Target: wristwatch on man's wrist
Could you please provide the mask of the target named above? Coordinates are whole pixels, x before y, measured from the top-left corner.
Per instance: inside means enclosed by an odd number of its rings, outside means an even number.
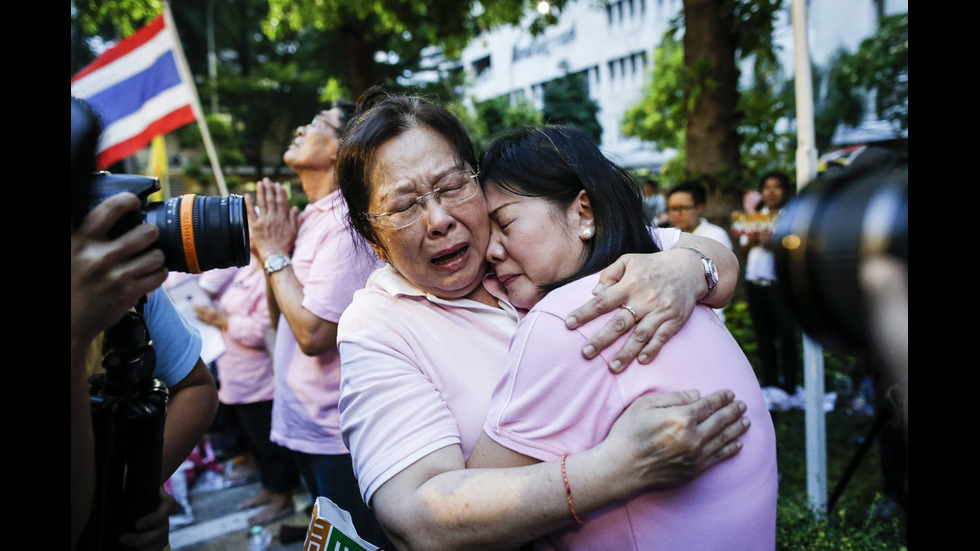
[[[707,292],[699,301],[704,301],[712,294],[719,280],[717,269],[713,261],[696,248],[690,247],[681,247],[690,250],[694,252],[700,256],[704,270],[704,273],[707,285]]]
[[[278,254],[273,254],[268,257],[263,265],[263,269],[268,276],[283,269],[291,264],[291,260],[286,256]]]

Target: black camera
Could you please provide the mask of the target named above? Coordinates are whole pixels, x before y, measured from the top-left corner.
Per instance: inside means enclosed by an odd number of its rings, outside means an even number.
[[[115,238],[142,223],[153,223],[159,228],[160,236],[155,246],[164,251],[166,268],[171,271],[198,273],[213,269],[249,265],[250,251],[246,206],[243,197],[237,195],[206,197],[190,194],[160,202],[148,202],[149,195],[161,189],[157,178],[129,174],[111,174],[107,172],[93,172],[96,145],[100,131],[98,117],[87,103],[73,98],[71,104],[72,171],[71,184],[71,218],[73,231],[88,212],[106,198],[122,192],[130,192],[140,198],[143,207],[137,212],[127,213],[110,231],[109,236]]]
[[[808,185],[781,213],[773,234],[777,276],[784,299],[805,332],[817,343],[829,350],[867,350],[871,344],[868,298],[860,285],[859,272],[863,261],[882,254],[908,263],[908,181],[907,162],[893,152],[878,148],[870,148],[859,154],[847,167],[829,169]]]
[[[114,238],[128,231],[140,223],[153,223],[160,229],[160,236],[156,245],[164,252],[166,268],[171,271],[198,273],[212,269],[246,265],[251,261],[245,202],[240,195],[205,197],[190,194],[160,202],[146,202],[149,196],[161,188],[157,178],[126,174],[119,175],[102,172],[95,174],[91,183],[91,208],[111,195],[123,192],[131,192],[142,200],[142,208],[123,217],[110,231],[109,236]]]

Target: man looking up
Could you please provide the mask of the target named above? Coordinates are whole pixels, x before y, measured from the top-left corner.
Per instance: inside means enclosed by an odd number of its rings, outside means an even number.
[[[377,264],[365,243],[355,243],[345,224],[347,209],[334,177],[334,166],[343,131],[354,110],[354,103],[342,100],[331,108],[320,111],[311,123],[297,127],[296,136],[283,155],[284,162],[297,173],[310,202],[301,215],[289,204],[285,187],[266,179],[258,184],[256,194],[257,210],[250,199],[248,203],[253,243],[265,270],[272,323],[277,329],[273,358],[275,377],[271,440],[293,451],[302,476],[314,500],[319,496],[327,497],[350,513],[359,534],[369,541],[387,541],[372,513],[362,502],[353,470],[350,454],[343,442],[339,425],[340,356],[336,346],[337,321]]]

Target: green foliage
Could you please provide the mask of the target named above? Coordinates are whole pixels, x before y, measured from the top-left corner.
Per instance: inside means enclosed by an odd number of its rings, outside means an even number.
[[[569,74],[544,84],[544,103],[542,114],[544,122],[551,124],[563,124],[577,128],[586,134],[598,145],[601,141],[602,128],[598,121],[597,116],[599,109],[598,104],[588,96],[587,77],[584,72]]]
[[[94,35],[106,29],[105,24],[110,23],[118,29],[118,35],[115,39],[125,38],[132,34],[135,30],[144,25],[162,12],[162,0],[116,0],[109,2],[102,0],[72,0],[72,19],[86,35]]]
[[[540,124],[542,120],[542,115],[529,100],[523,99],[512,102],[508,94],[475,103],[477,124],[471,136],[478,151],[482,151],[485,147],[487,141],[495,135],[507,129],[519,126]]]
[[[682,43],[671,35],[665,35],[661,45],[655,48],[651,81],[647,88],[641,101],[626,110],[623,126],[624,133],[629,136],[633,136],[656,143],[659,148],[679,150],[683,149],[685,120],[689,110],[685,109],[684,96],[685,71]]]
[[[876,114],[891,121],[902,130],[908,130],[908,13],[882,16],[876,33],[862,42],[854,56],[853,63],[855,72],[859,81],[863,86],[876,92]]]
[[[754,76],[752,85],[740,91],[738,110],[741,116],[737,129],[741,140],[741,156],[747,175],[761,174],[771,170],[780,169],[793,165],[796,146],[796,137],[794,132],[777,130],[777,122],[788,116],[795,104],[795,95],[792,89],[787,89],[783,84],[782,73],[776,57],[770,54],[754,57],[753,72]]]
[[[907,550],[907,546],[900,543],[900,529],[897,520],[887,521],[879,521],[872,518],[869,509],[863,516],[863,520],[852,521],[847,518],[847,513],[844,509],[837,512],[837,518],[831,519],[811,509],[804,500],[799,500],[780,498],[778,503],[777,524],[777,551],[850,551],[881,550],[886,551]]]
[[[753,84],[739,91],[737,125],[743,167],[737,173],[721,175],[707,180],[722,189],[740,189],[752,174],[792,165],[795,140],[793,135],[776,131],[776,122],[788,113],[793,104],[793,95],[782,87],[780,71],[771,38],[773,17],[782,6],[782,0],[730,0],[726,4],[733,12],[732,31],[737,37],[737,60],[752,59]],[[651,82],[641,100],[626,110],[623,125],[624,134],[655,142],[660,149],[674,149],[679,153],[662,168],[663,178],[668,181],[678,181],[699,175],[689,174],[686,168],[685,130],[688,119],[697,116],[695,109],[699,96],[712,90],[718,84],[708,76],[712,70],[703,59],[685,64],[683,43],[677,37],[684,24],[683,13],[679,18],[672,22],[655,52]]]
[[[875,115],[891,122],[896,133],[908,130],[908,13],[883,16],[880,20],[878,28],[874,34],[862,41],[854,54],[842,49],[835,53],[825,69],[814,68],[814,90],[826,90],[823,94],[815,97],[815,132],[818,149],[825,150],[830,147],[834,132],[839,125],[855,127],[864,119],[868,97],[873,94],[875,99]]]
[[[361,30],[377,37],[385,37],[387,41],[386,50],[399,52],[411,44],[439,44],[449,58],[456,58],[472,37],[477,35],[481,30],[504,24],[518,24],[536,3],[529,0],[496,0],[489,9],[484,9],[483,4],[476,0],[268,0],[270,9],[263,30],[271,37],[276,37],[286,29],[297,30],[311,26],[321,30],[334,30],[356,22],[368,22]],[[537,14],[530,24],[533,31],[540,32],[544,27],[557,21],[556,16],[564,6],[565,0],[551,1],[555,11],[544,14]]]
[[[838,126],[842,124],[852,127],[859,125],[864,116],[866,100],[866,92],[855,85],[856,78],[853,69],[848,61],[852,55],[842,48],[834,54],[828,64],[828,69],[824,71],[817,67],[813,67],[813,85],[815,90],[825,90],[824,94],[815,97],[814,116],[814,129],[817,148],[824,151],[830,148],[833,136]]]

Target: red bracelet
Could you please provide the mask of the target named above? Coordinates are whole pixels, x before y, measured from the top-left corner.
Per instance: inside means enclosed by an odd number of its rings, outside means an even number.
[[[571,490],[566,476],[565,463],[568,456],[566,452],[561,459],[561,469],[562,477],[568,499],[569,508],[572,516],[578,524],[584,524],[584,520],[578,516],[574,508]]]

